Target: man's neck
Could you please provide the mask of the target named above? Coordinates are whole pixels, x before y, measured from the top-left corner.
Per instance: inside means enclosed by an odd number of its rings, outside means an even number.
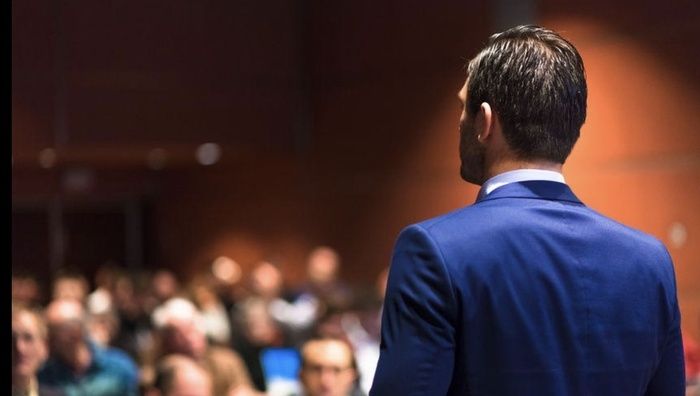
[[[499,174],[515,170],[526,169],[533,169],[554,171],[561,173],[562,171],[562,164],[555,162],[539,160],[529,160],[501,159],[501,160],[491,165],[487,170],[483,181],[485,181]]]

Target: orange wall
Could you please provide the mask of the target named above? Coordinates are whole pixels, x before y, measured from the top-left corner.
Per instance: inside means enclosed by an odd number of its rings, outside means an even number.
[[[637,3],[612,7],[604,3],[581,5],[570,2],[544,2],[542,23],[565,32],[579,49],[586,64],[589,89],[589,115],[582,131],[582,137],[565,169],[567,178],[579,195],[589,206],[622,222],[652,234],[665,243],[674,261],[678,283],[678,292],[685,331],[696,339],[700,338],[700,205],[700,135],[696,132],[700,121],[700,82],[695,71],[700,64],[700,53],[691,49],[700,47],[700,39],[697,33],[700,17],[698,13],[674,3],[663,10]]]

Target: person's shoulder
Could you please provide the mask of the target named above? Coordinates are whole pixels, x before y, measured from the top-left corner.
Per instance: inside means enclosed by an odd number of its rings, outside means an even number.
[[[104,358],[110,361],[115,362],[122,364],[131,366],[136,365],[132,357],[124,351],[118,348],[114,347],[101,347],[101,353]]]
[[[41,384],[54,384],[58,383],[61,378],[65,376],[65,369],[62,369],[61,363],[54,358],[49,357],[40,368],[37,373],[37,378]]]
[[[65,396],[66,394],[64,391],[58,388],[50,386],[43,384],[39,384],[38,389],[38,395],[43,396]]]
[[[485,227],[492,227],[495,223],[489,223],[490,216],[484,216],[483,209],[475,205],[469,205],[445,213],[437,216],[419,221],[404,227],[399,234],[399,238],[406,235],[411,235],[416,233],[423,234],[436,241],[442,240],[447,235],[453,235],[456,233],[464,234]]]
[[[602,230],[617,235],[619,240],[635,245],[639,248],[645,248],[657,251],[661,253],[666,253],[666,248],[662,241],[655,236],[651,234],[619,221],[586,206],[586,210],[587,210],[597,217],[600,226]]]
[[[411,250],[417,247],[427,248],[441,255],[450,250],[451,246],[460,241],[470,241],[472,234],[478,234],[477,230],[482,230],[488,225],[484,224],[472,206],[469,206],[451,211],[441,215],[411,224],[403,228],[399,233],[397,237],[395,247],[396,251]]]
[[[458,208],[442,214],[429,218],[418,221],[405,227],[404,230],[415,228],[423,229],[428,231],[437,228],[448,227],[456,223],[460,223],[470,218],[478,215],[479,208],[475,207],[475,205],[470,205],[464,207]]]
[[[107,371],[115,372],[121,372],[129,381],[133,381],[137,380],[139,369],[135,361],[125,352],[120,349],[113,347],[97,347],[99,350],[98,354],[99,358],[99,365]]]

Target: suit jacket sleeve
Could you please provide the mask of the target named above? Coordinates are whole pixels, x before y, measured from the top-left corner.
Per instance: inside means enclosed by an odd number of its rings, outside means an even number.
[[[670,323],[664,342],[660,351],[660,361],[646,391],[645,396],[681,396],[685,394],[685,369],[684,354],[681,331],[680,312],[678,303],[675,276],[671,258],[667,251],[663,248],[665,255],[665,263],[669,279],[666,279],[666,284],[673,285],[669,289],[667,298],[667,302],[671,316]]]
[[[404,230],[399,236],[391,263],[382,317],[380,355],[370,396],[395,395],[443,395],[447,393],[451,381],[454,361],[456,309],[454,291],[441,252],[426,230],[419,226],[415,225]]]

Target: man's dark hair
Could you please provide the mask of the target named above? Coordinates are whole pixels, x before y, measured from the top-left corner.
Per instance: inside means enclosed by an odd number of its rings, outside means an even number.
[[[489,103],[499,118],[507,142],[520,158],[528,160],[537,159],[564,163],[580,134],[580,129],[585,120],[587,89],[582,58],[572,44],[553,31],[534,25],[518,26],[491,36],[486,45],[468,64],[467,111],[469,115],[474,116],[483,102]]]

